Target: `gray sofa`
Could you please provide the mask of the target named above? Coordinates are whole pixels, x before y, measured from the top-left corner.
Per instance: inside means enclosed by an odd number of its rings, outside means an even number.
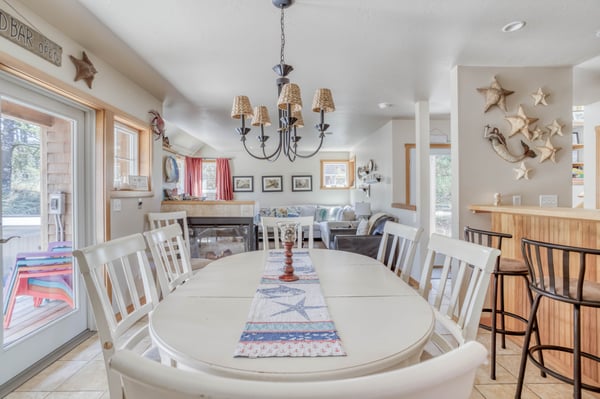
[[[387,221],[396,221],[393,216],[385,214],[375,214],[370,218],[368,223],[367,234],[363,235],[356,235],[356,230],[354,230],[354,234],[346,234],[342,233],[338,234],[334,234],[333,240],[333,249],[356,253],[362,254],[376,259],[381,240],[384,226]],[[346,233],[352,233],[350,231]]]
[[[354,209],[349,205],[332,205],[310,204],[302,204],[298,205],[288,205],[265,207],[260,207],[254,222],[259,226],[259,232],[258,237],[262,240],[262,230],[260,226],[260,219],[262,216],[283,217],[314,216],[313,233],[315,239],[324,238],[329,242],[329,222],[336,222],[345,223],[349,225],[353,222],[357,225]]]

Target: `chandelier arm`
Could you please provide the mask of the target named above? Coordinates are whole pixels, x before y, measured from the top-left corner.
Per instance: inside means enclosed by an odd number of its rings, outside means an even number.
[[[242,140],[244,148],[249,155],[256,159],[261,160],[270,160],[275,154],[276,156],[275,152],[270,155],[267,156],[264,150],[264,146],[263,148],[263,152],[264,156],[263,157],[253,154],[247,146],[246,144],[246,140]]]
[[[262,148],[263,155],[265,156],[268,161],[273,162],[277,160],[281,154],[282,145],[281,144],[281,138],[277,147],[272,154],[268,156],[266,155],[266,151],[264,145]]]
[[[325,136],[324,133],[321,133],[320,137],[320,141],[319,145],[314,152],[311,153],[307,155],[303,155],[296,152],[296,150],[294,150],[294,155],[301,158],[309,158],[317,154],[318,152],[321,148],[323,144],[323,140]]]

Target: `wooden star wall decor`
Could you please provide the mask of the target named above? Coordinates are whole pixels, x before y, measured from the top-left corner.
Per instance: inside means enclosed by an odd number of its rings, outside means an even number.
[[[509,122],[511,126],[511,130],[508,137],[511,137],[518,133],[522,133],[526,137],[528,141],[532,141],[532,133],[529,129],[529,126],[538,120],[538,118],[530,118],[525,114],[522,106],[520,105],[518,109],[518,114],[515,116],[508,116],[504,118]]]
[[[513,169],[516,173],[516,180],[524,179],[529,180],[529,173],[532,169],[527,168],[524,161],[522,161],[519,168],[513,168]]]
[[[556,157],[555,159],[556,154],[560,149],[561,151],[561,147],[556,147],[551,143],[550,138],[548,138],[544,146],[538,146],[537,149],[541,151],[540,163],[541,163],[549,159],[553,162],[556,163]]]
[[[536,92],[530,95],[534,98],[534,106],[542,105],[547,106],[548,104],[546,100],[546,98],[550,95],[543,93],[542,88],[538,88],[537,92]]]
[[[555,118],[551,124],[546,126],[546,129],[548,129],[549,135],[551,137],[557,134],[560,136],[563,136],[562,127],[563,129],[564,125],[561,125]]]
[[[87,86],[91,89],[94,76],[98,71],[97,71],[87,55],[83,50],[82,59],[80,60],[71,55],[68,55],[76,68],[76,73],[74,81],[83,80],[86,82]]]
[[[490,86],[485,88],[477,88],[477,91],[485,95],[486,104],[485,102],[484,112],[486,112],[493,106],[497,106],[505,112],[507,112],[506,103],[505,97],[515,92],[513,91],[502,89],[495,76]]]

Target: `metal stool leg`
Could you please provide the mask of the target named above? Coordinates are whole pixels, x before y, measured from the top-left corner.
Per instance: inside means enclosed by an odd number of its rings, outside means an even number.
[[[529,285],[529,280],[527,276],[523,276],[526,286],[526,290],[529,300],[531,308],[533,306],[534,298],[531,289]],[[537,345],[541,345],[541,341],[536,317],[533,333],[534,332],[537,344]],[[543,367],[545,365],[543,357],[543,352],[539,350],[539,361]],[[545,370],[539,370],[541,371],[540,375],[545,378],[547,377]]]
[[[573,339],[574,343],[573,354],[573,363],[574,399],[581,399],[582,392],[581,371],[581,352],[580,319],[580,306],[575,304],[573,312]]]
[[[492,296],[491,325],[491,355],[490,378],[494,381],[496,378],[496,336],[497,324],[496,326],[497,312],[498,284],[498,275],[495,273],[492,274],[493,286]]]
[[[533,327],[537,326],[537,312],[541,299],[541,295],[537,295],[532,305],[530,317],[528,322],[523,344],[522,353],[519,372],[516,391],[515,394],[515,399],[521,399],[522,389],[523,389],[526,367],[529,351],[529,346],[531,338]]]
[[[502,339],[501,341],[502,349],[506,349],[506,334],[503,332],[506,331],[505,319],[504,298],[504,275],[501,274],[499,277],[500,279],[500,305],[501,323]]]

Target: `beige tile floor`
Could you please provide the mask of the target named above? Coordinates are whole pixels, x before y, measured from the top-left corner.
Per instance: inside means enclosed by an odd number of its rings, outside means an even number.
[[[104,365],[97,335],[90,338],[56,362],[28,381],[5,398],[10,399],[109,399]],[[499,349],[496,381],[489,379],[489,365],[482,366],[477,373],[474,390],[470,399],[512,399],[515,391],[520,355],[519,346],[507,341],[507,349]],[[551,377],[541,378],[535,366],[529,366],[526,378],[526,385],[522,399],[564,399],[572,397],[572,387]],[[490,333],[480,329],[478,340],[489,348]],[[584,399],[600,398],[599,394],[584,392]]]

